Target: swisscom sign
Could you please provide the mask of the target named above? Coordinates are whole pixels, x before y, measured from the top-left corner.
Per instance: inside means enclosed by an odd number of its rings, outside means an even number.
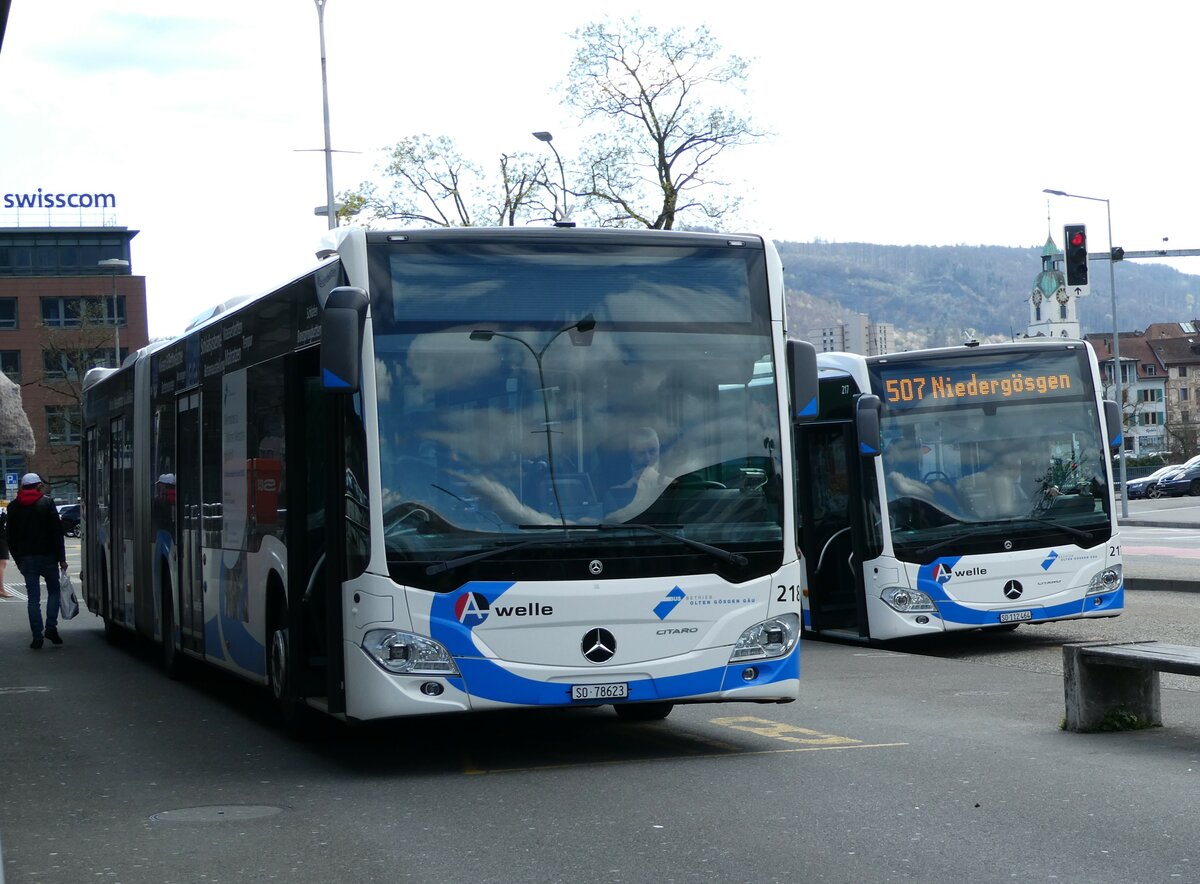
[[[3,208],[10,209],[96,208],[116,208],[116,198],[112,193],[80,193],[46,192],[40,187],[35,193],[4,193],[3,198]]]

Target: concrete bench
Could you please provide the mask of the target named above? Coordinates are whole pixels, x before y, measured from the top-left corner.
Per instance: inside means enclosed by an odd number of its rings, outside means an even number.
[[[1162,726],[1159,672],[1198,676],[1200,672],[1200,648],[1147,641],[1127,643],[1068,644],[1063,646],[1064,685],[1066,708],[1066,730],[1084,732],[1113,727],[1115,715],[1123,715],[1143,726]]]

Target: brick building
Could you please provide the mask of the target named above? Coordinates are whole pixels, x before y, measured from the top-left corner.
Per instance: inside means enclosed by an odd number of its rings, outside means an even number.
[[[139,232],[122,227],[48,227],[0,227],[0,369],[20,385],[23,403],[34,434],[36,453],[28,458],[17,452],[0,450],[0,491],[7,500],[16,490],[3,486],[4,479],[34,470],[51,484],[54,498],[73,501],[78,495],[80,435],[80,384],[88,367],[114,365],[119,348],[120,360],[148,343],[145,278],[133,275],[130,242]]]

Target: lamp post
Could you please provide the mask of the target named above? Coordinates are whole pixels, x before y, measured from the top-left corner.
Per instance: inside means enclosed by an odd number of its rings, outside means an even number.
[[[562,220],[566,220],[569,216],[567,201],[567,191],[565,181],[565,170],[560,156],[553,144],[553,137],[551,133],[547,131],[532,132],[532,135],[538,140],[548,144],[554,155],[560,170],[560,177],[563,197]]]
[[[535,360],[538,372],[540,391],[543,403],[547,451],[547,458],[551,488],[562,524],[566,525],[565,515],[559,497],[552,442],[552,431],[543,366],[543,357],[551,345],[563,334],[569,331],[575,331],[586,334],[594,329],[596,324],[593,316],[589,314],[580,320],[556,331],[539,350],[535,350],[527,341],[517,336],[486,329],[477,329],[472,331],[469,337],[471,341],[487,342],[495,338],[504,338],[515,342],[526,348]]]
[[[1118,453],[1119,475],[1121,494],[1121,518],[1128,518],[1128,506],[1126,492],[1126,468],[1124,434],[1124,396],[1121,372],[1119,334],[1119,327],[1117,319],[1117,299],[1115,287],[1115,270],[1112,255],[1114,250],[1111,222],[1111,208],[1109,199],[1073,194],[1058,190],[1044,189],[1043,193],[1069,198],[1075,198],[1104,203],[1106,207],[1106,214],[1109,250],[1111,308],[1113,324],[1113,343],[1112,350],[1114,366],[1114,390],[1122,425],[1121,430],[1121,445]]]
[[[114,366],[119,368],[121,364],[120,355],[119,330],[119,315],[116,282],[116,276],[119,271],[130,267],[130,261],[118,258],[110,258],[99,261],[98,265],[109,269],[112,276],[112,297],[114,333]]]
[[[314,0],[318,15],[319,24],[324,131],[324,145],[327,197],[325,206],[329,229],[333,229],[337,224],[337,208],[334,201],[329,105],[327,82],[327,67],[323,15],[327,0]]]

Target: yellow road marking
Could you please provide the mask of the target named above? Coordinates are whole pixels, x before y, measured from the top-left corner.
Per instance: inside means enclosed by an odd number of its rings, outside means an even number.
[[[711,720],[713,724],[752,733],[780,741],[818,747],[862,745],[861,740],[824,733],[788,724],[750,716],[716,718]]]

